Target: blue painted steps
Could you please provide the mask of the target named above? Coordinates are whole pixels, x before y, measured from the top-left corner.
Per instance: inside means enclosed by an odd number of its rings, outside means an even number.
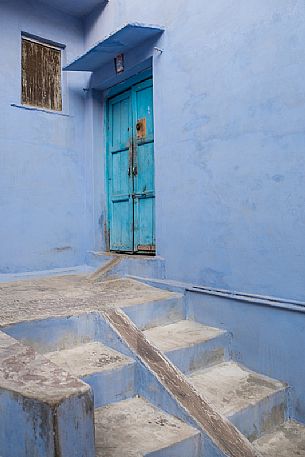
[[[230,360],[230,348],[231,336],[228,332],[190,320],[182,320],[177,322],[146,329],[144,333],[148,340],[159,349],[184,373],[188,376],[190,382],[202,396],[215,406],[216,410],[229,418],[234,425],[251,441],[256,439],[263,434],[270,431],[284,422],[288,417],[288,386],[280,382],[250,371]]]
[[[70,349],[52,352],[45,354],[47,358],[77,378],[81,379],[85,382],[90,385],[94,393],[94,404],[96,408],[111,403],[116,402],[133,397],[135,394],[135,361],[128,357],[98,342],[91,342]]]
[[[81,379],[91,386],[94,393],[95,417],[96,457],[120,457],[124,456],[133,457],[145,456],[150,457],[201,457],[201,435],[197,429],[155,407],[145,399],[138,397],[135,388],[136,364],[134,360],[129,357],[98,342],[90,342],[68,349],[46,353],[45,357],[74,376]]]
[[[206,326],[191,320],[180,320],[180,321],[165,325],[148,329],[144,333],[147,339],[159,349],[184,373],[189,373],[197,369],[211,366],[229,359],[230,334],[229,333],[216,328]]]
[[[186,314],[185,309],[184,296],[177,293],[172,295],[172,297],[160,300],[149,301],[140,305],[139,304],[122,306],[121,308],[125,313],[135,324],[140,330],[145,330],[150,328],[174,323],[184,319]]]
[[[221,363],[212,367],[193,372],[189,377],[190,381],[201,395],[203,395],[215,408],[220,413],[227,417],[246,437],[252,441],[262,434],[268,432],[285,421],[287,417],[287,386],[280,382],[251,371],[232,361]]]

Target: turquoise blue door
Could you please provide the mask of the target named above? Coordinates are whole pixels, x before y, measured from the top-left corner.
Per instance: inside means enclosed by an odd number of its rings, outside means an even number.
[[[144,81],[134,85],[126,91],[108,100],[108,158],[107,162],[108,170],[110,249],[116,251],[146,253],[155,251],[155,202],[154,179],[154,138],[153,115],[153,92],[152,79],[150,78]]]

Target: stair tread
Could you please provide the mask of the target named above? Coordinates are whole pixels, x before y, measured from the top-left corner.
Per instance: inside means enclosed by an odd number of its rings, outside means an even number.
[[[305,426],[299,423],[293,421],[289,421],[278,427],[274,432],[264,435],[257,440],[253,442],[253,444],[263,457],[305,457]]]
[[[209,340],[224,334],[227,333],[222,330],[217,328],[207,326],[191,320],[181,320],[181,321],[163,326],[154,327],[143,332],[148,340],[162,351],[167,352],[174,350],[192,346]]]
[[[77,377],[83,377],[95,373],[122,367],[126,365],[134,363],[132,359],[98,342],[92,342],[69,349],[47,353],[45,356],[54,363],[73,375]]]
[[[121,456],[135,457],[166,448],[174,444],[199,435],[199,431],[176,418],[158,409],[142,398],[134,398],[103,407],[95,410],[96,444],[96,457],[123,457]]]
[[[198,391],[209,401],[213,404],[219,413],[227,416],[231,416],[235,413],[253,405],[271,395],[286,388],[286,385],[281,382],[248,370],[234,362],[224,362],[209,368],[196,371],[188,377],[190,381]]]

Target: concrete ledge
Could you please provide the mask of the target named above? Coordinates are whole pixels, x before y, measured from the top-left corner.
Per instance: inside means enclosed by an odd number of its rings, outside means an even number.
[[[165,290],[187,294],[190,293],[207,295],[219,297],[232,300],[235,300],[262,306],[276,308],[280,310],[289,310],[291,311],[305,313],[305,301],[290,300],[278,297],[253,294],[249,294],[242,292],[228,290],[196,285],[191,283],[187,283],[173,280],[154,277],[148,278],[145,276],[138,276],[130,274],[126,276],[134,280],[145,283],[145,284]]]
[[[0,457],[27,457],[31,456],[40,457],[78,457],[94,457],[94,440],[93,397],[89,386],[73,377],[30,348],[23,345],[0,331]]]
[[[125,306],[170,298],[173,294],[164,290],[153,288],[141,283],[125,278],[104,281],[87,275],[71,275],[57,277],[43,278],[32,281],[1,284],[0,289],[0,329],[9,325],[17,324],[21,322],[65,316],[75,316],[85,312],[98,312],[104,308]]]

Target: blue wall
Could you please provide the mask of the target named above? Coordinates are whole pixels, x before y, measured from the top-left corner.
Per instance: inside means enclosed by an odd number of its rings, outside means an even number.
[[[90,46],[126,22],[159,23],[167,28],[159,45],[165,49],[162,55],[154,54],[157,235],[158,253],[166,259],[168,277],[224,288],[296,299],[305,299],[303,274],[305,245],[304,176],[305,155],[304,116],[305,112],[304,59],[305,18],[303,3],[294,0],[246,1],[229,1],[200,2],[196,0],[171,2],[132,0],[128,2],[111,0],[99,18],[92,15],[87,20],[86,46]],[[96,226],[102,203],[94,217]]]
[[[0,273],[4,273],[46,269],[83,264],[85,237],[85,203],[84,124],[84,97],[82,89],[85,85],[86,80],[84,76],[75,74],[64,75],[63,86],[63,103],[66,116],[22,109],[11,105],[21,103],[21,32],[27,32],[66,45],[63,55],[63,60],[70,60],[73,55],[84,51],[81,21],[41,5],[36,1],[11,0],[0,4],[0,37],[1,41],[0,54],[1,61],[0,76],[0,164]]]
[[[295,0],[264,0],[200,2],[196,0],[163,1],[113,0],[87,17],[83,22],[66,15],[25,6],[31,2],[14,2],[1,2],[0,31],[6,46],[1,47],[3,66],[0,70],[2,119],[0,130],[1,152],[0,240],[6,240],[0,251],[1,272],[41,269],[82,263],[87,251],[105,249],[104,225],[106,220],[105,208],[103,90],[120,80],[114,76],[113,61],[90,78],[93,91],[84,94],[82,88],[87,84],[85,74],[68,73],[68,117],[29,112],[9,106],[20,98],[20,33],[23,29],[67,44],[67,62],[127,22],[165,25],[166,31],[158,45],[165,50],[161,56],[148,43],[127,55],[125,76],[137,72],[136,66],[153,56],[155,112],[156,209],[158,254],[166,259],[167,277],[216,287],[305,300],[303,274],[305,243],[304,229],[305,139],[304,133],[305,89],[303,78],[305,67],[304,55],[305,21],[303,3]]]

